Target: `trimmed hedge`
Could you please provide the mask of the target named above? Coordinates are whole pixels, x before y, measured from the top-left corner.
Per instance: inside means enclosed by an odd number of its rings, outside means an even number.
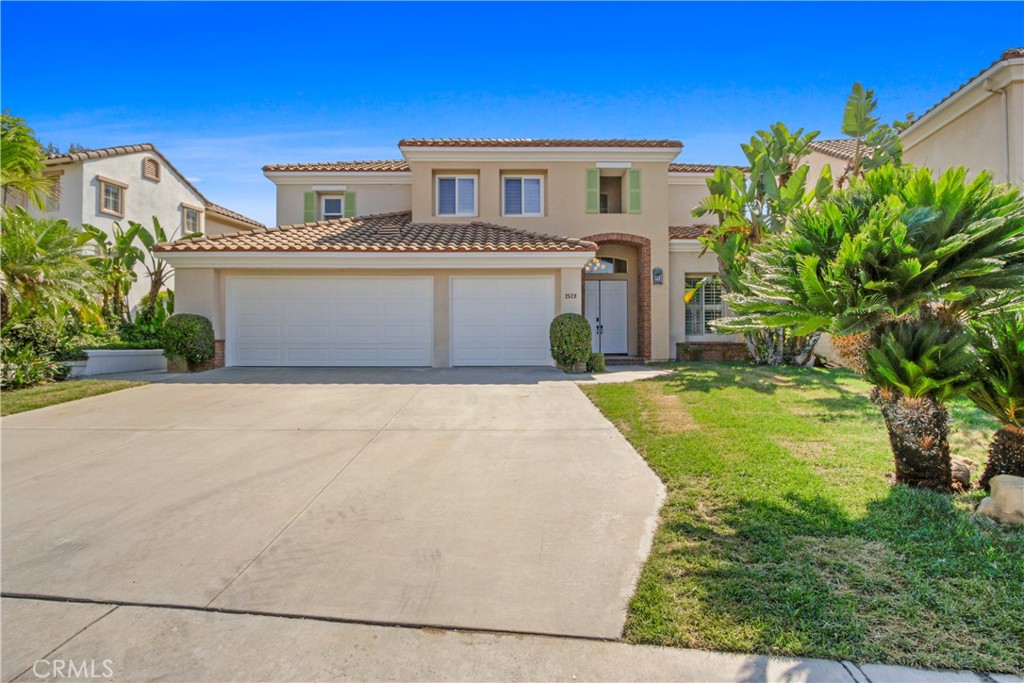
[[[590,359],[592,351],[592,335],[590,325],[584,316],[574,313],[564,313],[555,317],[550,326],[549,335],[552,356],[559,367],[571,370],[576,364],[585,363]]]
[[[603,373],[606,369],[606,363],[605,354],[598,352],[592,353],[587,363],[587,371],[590,373]]]
[[[175,314],[168,319],[163,330],[163,347],[165,356],[183,358],[190,363],[200,363],[215,356],[214,334],[211,321],[206,317],[195,314]]]

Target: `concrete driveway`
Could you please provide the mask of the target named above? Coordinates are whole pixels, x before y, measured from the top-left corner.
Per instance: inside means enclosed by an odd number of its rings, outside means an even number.
[[[664,487],[638,455],[570,380],[551,369],[422,370],[290,369],[223,369],[4,418],[2,424],[2,589],[7,596],[42,596],[158,606],[181,606],[278,615],[302,615],[379,624],[402,624],[612,638],[620,636],[627,604],[650,541]]]

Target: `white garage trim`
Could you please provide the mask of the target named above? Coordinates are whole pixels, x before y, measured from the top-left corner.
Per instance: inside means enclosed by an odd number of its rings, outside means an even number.
[[[249,268],[272,269],[316,269],[335,268],[358,269],[452,269],[485,268],[521,269],[556,268],[582,268],[597,252],[591,251],[524,253],[518,252],[500,252],[446,253],[440,252],[373,253],[364,251],[327,253],[314,252],[181,252],[157,252],[157,256],[176,268]]]
[[[230,366],[431,366],[433,362],[433,276],[396,277],[247,275],[226,277],[226,318],[225,363]]]
[[[554,364],[550,354],[549,327],[555,313],[555,276],[514,276],[451,276],[449,289],[450,362],[452,366],[533,366]]]

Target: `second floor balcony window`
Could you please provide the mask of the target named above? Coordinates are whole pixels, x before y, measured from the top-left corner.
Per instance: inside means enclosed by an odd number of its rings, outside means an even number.
[[[442,216],[477,216],[476,176],[438,176],[437,181],[437,195],[436,199],[437,215]]]
[[[543,185],[541,176],[504,176],[503,181],[503,213],[507,216],[543,216]]]

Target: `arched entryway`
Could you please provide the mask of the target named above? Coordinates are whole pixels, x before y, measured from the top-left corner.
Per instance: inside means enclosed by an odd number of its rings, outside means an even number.
[[[598,308],[603,300],[608,323],[602,339],[612,355],[635,355],[645,359],[651,359],[651,247],[649,238],[627,233],[602,233],[583,238],[598,245],[597,260],[590,268],[584,269],[584,311],[591,320],[593,326]],[[626,307],[626,352],[622,352],[617,320],[623,295]]]

